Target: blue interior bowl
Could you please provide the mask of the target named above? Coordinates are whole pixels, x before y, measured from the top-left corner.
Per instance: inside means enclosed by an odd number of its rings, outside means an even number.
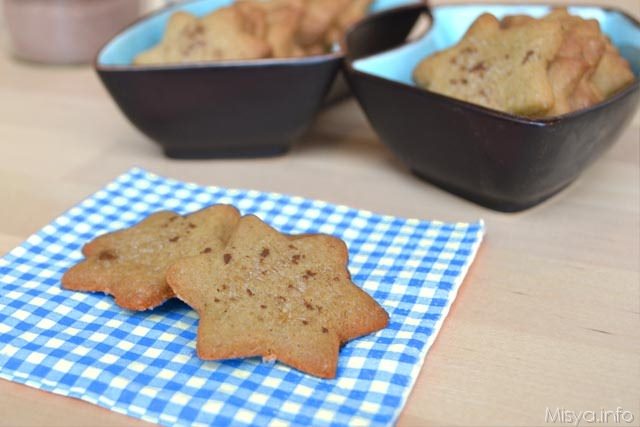
[[[632,117],[639,100],[640,50],[640,24],[633,18],[618,10],[592,6],[570,6],[568,12],[587,18],[597,19],[605,32],[632,66],[636,79],[632,85],[605,101],[590,108],[547,119],[530,119],[507,114],[431,92],[416,86],[412,79],[412,71],[424,57],[453,45],[459,41],[473,21],[486,11],[500,18],[505,15],[524,14],[539,17],[549,13],[550,5],[456,4],[429,8],[425,4],[394,8],[369,17],[352,28],[345,38],[347,76],[351,87],[379,136],[400,158],[417,175],[448,190],[485,206],[502,211],[519,211],[540,203],[569,184],[615,140]],[[415,41],[399,43],[392,47],[383,42],[387,33],[407,33],[406,27],[413,27],[420,16],[428,17],[431,23],[426,34]]]
[[[102,81],[122,111],[139,130],[161,145],[167,156],[177,158],[248,157],[278,154],[287,151],[295,140],[304,133],[321,107],[342,63],[342,53],[337,49],[330,54],[301,58],[211,62],[185,65],[147,66],[133,66],[132,62],[137,55],[160,42],[171,14],[179,10],[201,16],[231,4],[232,0],[196,0],[173,6],[143,18],[118,34],[101,49],[96,58],[95,67]],[[414,4],[419,0],[375,0],[370,12],[376,12],[404,4]]]

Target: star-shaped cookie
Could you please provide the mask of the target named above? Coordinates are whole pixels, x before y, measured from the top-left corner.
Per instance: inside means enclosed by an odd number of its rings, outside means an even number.
[[[261,356],[267,360],[277,360],[302,371],[323,378],[335,378],[340,345],[350,340],[380,330],[388,325],[388,314],[375,300],[352,282],[347,268],[348,252],[345,244],[339,239],[324,235],[287,236],[280,233],[254,216],[245,216],[240,220],[225,249],[178,261],[167,271],[167,281],[177,296],[196,310],[200,316],[197,343],[197,353],[202,359],[217,360]]]
[[[157,212],[133,227],[100,236],[83,247],[83,253],[86,259],[68,270],[62,278],[62,286],[67,289],[80,291],[101,292],[113,295],[117,304],[124,308],[141,311],[154,308],[173,296],[173,292],[166,282],[165,275],[167,268],[178,259],[208,252],[219,252],[225,244],[241,216],[234,207],[219,204],[183,217],[173,212]]]
[[[537,21],[527,25],[503,28],[495,17],[489,14],[483,14],[476,20],[458,44],[428,57],[419,63],[414,72],[414,80],[419,86],[436,93],[508,113],[529,116],[541,115],[554,106],[553,90],[547,74],[547,67],[561,46],[563,34],[560,23],[553,21]]]

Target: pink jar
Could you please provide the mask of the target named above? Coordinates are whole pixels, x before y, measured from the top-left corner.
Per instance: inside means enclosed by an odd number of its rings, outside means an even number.
[[[120,30],[135,20],[140,15],[140,0],[3,0],[6,25],[9,33],[12,50],[17,57],[27,60],[45,63],[65,64],[90,63],[100,47]]]

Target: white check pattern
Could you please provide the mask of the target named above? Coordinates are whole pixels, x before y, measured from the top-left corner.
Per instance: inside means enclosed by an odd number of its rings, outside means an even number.
[[[361,426],[393,424],[404,405],[429,348],[435,338],[483,238],[484,223],[454,224],[402,219],[285,195],[198,186],[168,179],[134,168],[48,225],[0,260],[0,378],[94,403],[120,413],[165,425],[256,425],[267,426],[338,425]],[[69,292],[60,288],[60,278],[66,269],[81,259],[81,245],[103,233],[132,225],[149,214],[164,208],[186,213],[217,203],[233,204],[245,214],[253,213],[285,233],[329,233],[346,240],[350,251],[350,270],[354,279],[390,313],[390,326],[381,332],[351,342],[341,349],[337,379],[321,380],[276,363],[270,364],[254,359],[204,363],[195,356],[197,314],[175,299],[150,312],[134,313],[119,309],[107,295]]]

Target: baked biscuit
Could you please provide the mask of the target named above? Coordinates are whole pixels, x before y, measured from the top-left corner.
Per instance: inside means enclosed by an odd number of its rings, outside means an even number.
[[[318,45],[322,45],[325,50],[330,47],[326,43],[327,34],[332,28],[337,21],[339,14],[343,12],[351,0],[306,0],[305,13],[299,30],[296,37],[298,42],[302,47],[316,50]]]
[[[350,340],[380,330],[388,325],[388,315],[376,301],[352,282],[347,268],[349,251],[340,239],[324,235],[287,236],[278,232],[253,215],[242,218],[225,248],[178,261],[167,271],[167,281],[177,296],[197,311],[200,316],[197,341],[197,354],[204,360],[219,360],[260,356],[267,360],[277,360],[309,374],[324,378],[335,378],[340,345]]]
[[[502,28],[499,21],[491,15],[485,14],[478,18],[464,37],[456,46],[437,53],[423,60],[414,71],[414,79],[418,85],[434,92],[497,110],[519,115],[541,115],[554,106],[554,93],[547,74],[548,65],[555,56],[562,42],[562,30],[559,22],[549,21],[538,21],[525,25],[508,28]]]
[[[607,39],[605,51],[590,80],[592,84],[592,88],[604,99],[608,98],[633,83],[635,78],[628,61],[623,58],[613,44]]]
[[[276,58],[295,57],[304,55],[304,49],[296,42],[296,35],[300,27],[304,13],[304,6],[302,0],[273,0],[269,1],[249,0],[241,0],[236,5],[242,12],[253,9],[260,9],[264,15],[266,27],[262,38],[270,45],[272,52],[272,57]]]
[[[165,275],[167,268],[178,259],[203,253],[219,251],[227,241],[240,216],[237,210],[230,206],[218,205],[184,216],[171,212],[160,212],[152,215],[133,227],[101,236],[84,246],[83,251],[86,259],[67,271],[62,278],[62,286],[66,289],[79,291],[102,292],[113,295],[118,306],[132,310],[145,310],[154,308],[173,296],[173,292],[166,282]]]
[[[585,19],[569,14],[566,8],[556,8],[539,20],[560,22],[563,33],[563,41],[554,59],[549,66],[548,72],[555,99],[555,105],[543,115],[550,117],[589,107],[602,101],[633,82],[634,76],[627,61],[622,58],[616,49],[601,31],[598,22],[593,19]],[[537,21],[532,17],[521,15],[503,17],[501,24],[504,29],[527,25]]]
[[[177,12],[172,15],[168,23],[163,40],[155,47],[137,56],[134,61],[134,65],[150,65],[187,63],[217,60],[236,60],[265,58],[271,56],[271,49],[262,37],[266,31],[266,24],[260,10],[256,9],[249,13],[242,14],[236,7],[228,7],[219,9],[200,19],[186,12]]]

